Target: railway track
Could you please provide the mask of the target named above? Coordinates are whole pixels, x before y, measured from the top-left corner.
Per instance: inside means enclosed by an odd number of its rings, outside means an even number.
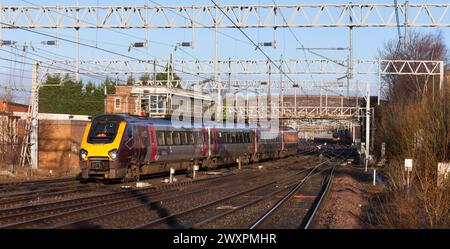
[[[222,218],[238,211],[256,204],[262,201],[272,197],[277,194],[290,189],[300,183],[304,182],[313,174],[317,171],[320,166],[332,160],[332,158],[315,166],[314,168],[302,170],[298,172],[294,175],[275,182],[270,182],[236,193],[224,197],[186,210],[145,223],[135,227],[139,229],[146,228],[196,228],[202,226],[219,218]],[[253,197],[247,198],[251,192]],[[297,180],[299,176],[301,176],[301,180]]]
[[[156,197],[151,195],[157,189],[153,188],[149,188],[147,189],[140,189],[137,191],[132,190],[128,191],[124,191],[117,193],[109,193],[100,195],[53,202],[36,205],[32,205],[14,208],[0,209],[0,223],[2,227],[7,227],[12,228],[17,227],[47,227],[50,225],[45,223],[45,221],[57,220],[66,216],[73,215],[71,216],[79,219],[81,218],[75,216],[84,212],[92,211],[93,209],[107,206],[125,204],[134,200],[139,200],[143,198]],[[186,185],[188,183],[200,183],[205,182],[205,184],[217,178],[223,179],[227,176],[235,175],[235,172],[224,176],[201,179],[192,181],[192,180],[185,183],[180,182],[175,184],[164,185],[160,187],[161,193],[164,191],[168,195],[168,189],[178,186]],[[260,172],[253,177],[258,177],[265,173]],[[245,178],[245,174],[240,173],[244,179]],[[284,164],[289,164],[289,160]],[[91,214],[87,216],[93,216]]]
[[[233,202],[247,194],[261,195],[275,190],[282,192],[293,187],[296,179],[310,170],[300,170],[292,165],[307,162],[303,155],[290,158],[283,159],[281,163],[269,164],[271,169],[276,170],[282,169],[286,172],[298,171],[290,177],[276,177],[271,175],[275,180],[269,181],[265,178],[269,175],[253,165],[253,171],[242,171],[238,174],[233,173],[212,177],[156,187],[143,188],[136,190],[125,190],[82,197],[29,205],[0,209],[0,228],[97,228],[112,227],[116,228],[179,227],[185,228],[196,227],[200,225],[201,220],[192,220],[188,222],[172,222],[180,217],[192,219],[195,213],[201,210],[218,208],[221,214],[231,211],[227,207],[227,202]],[[202,194],[207,193],[220,197],[219,199],[204,201],[196,208],[165,211],[165,206],[181,204],[185,205]],[[22,196],[0,199],[0,208],[3,202],[25,201],[25,198],[32,198],[25,194]],[[141,211],[157,213],[152,216],[140,219],[139,215]],[[223,190],[236,188],[234,192],[230,194]],[[329,161],[335,158],[330,156],[321,160]],[[318,159],[314,156],[309,156],[309,160]],[[61,189],[61,192],[73,190]],[[142,224],[142,220],[146,220],[146,224]],[[227,178],[232,175],[233,180]]]
[[[266,220],[289,199],[293,197],[295,193],[298,193],[303,186],[311,181],[311,178],[321,177],[319,176],[328,169],[320,169],[321,163],[314,168],[301,178],[287,184],[285,188],[281,188],[265,194],[257,196],[252,200],[235,206],[231,209],[225,212],[215,215],[196,223],[192,224],[189,228],[218,228],[222,227],[235,228],[255,228],[261,224]],[[298,212],[294,212],[292,215],[283,217],[292,222],[297,219],[293,217],[297,217],[302,214]],[[230,224],[229,221],[232,215],[235,217],[243,217],[239,224],[235,224],[236,222]],[[277,225],[265,227],[268,228],[292,228],[283,224],[275,224]],[[260,218],[254,219],[256,213],[261,211],[264,213]],[[301,197],[313,197],[315,196],[306,196],[302,195]],[[302,198],[301,202],[305,202],[303,198]],[[245,215],[246,212],[251,214]],[[287,193],[284,195],[280,195],[283,193]],[[236,215],[236,213],[240,213],[240,215]],[[244,225],[246,224],[252,224],[250,225]]]
[[[171,216],[168,212],[160,211],[166,209],[160,205],[163,201],[165,205],[169,205],[173,203],[183,202],[183,201],[189,204],[195,199],[193,195],[208,192],[214,192],[217,196],[221,196],[218,192],[226,190],[238,184],[243,190],[243,192],[248,191],[248,188],[252,187],[260,182],[257,178],[266,174],[262,173],[257,175],[253,175],[251,178],[241,175],[239,181],[227,181],[225,185],[210,186],[211,184],[200,190],[183,194],[171,196],[166,196],[161,199],[148,199],[135,205],[126,207],[118,210],[114,210],[110,212],[102,213],[101,215],[93,216],[53,227],[51,228],[68,228],[91,227],[95,227],[99,220],[102,220],[107,223],[111,223],[111,221],[115,221],[117,223],[121,223],[118,220],[124,219],[125,220],[129,217],[136,217],[143,213],[138,210],[146,211],[150,206],[150,209],[159,213],[158,215],[166,217]],[[265,181],[255,189],[263,188],[276,182],[274,181],[269,182]],[[124,228],[135,227],[133,226],[118,226]],[[139,220],[145,218],[139,217]],[[132,215],[134,211],[136,215]],[[115,227],[112,223],[111,226]],[[154,218],[158,220],[158,217]]]
[[[20,181],[16,181],[0,182],[0,188],[2,188],[10,186],[14,186],[21,185],[19,186],[30,185],[36,185],[43,184],[65,182],[70,181],[68,182],[76,180],[74,177],[65,177],[63,178],[56,178],[58,179],[52,178],[48,179],[34,180]]]
[[[0,228],[22,228],[48,227],[52,225],[51,221],[63,219],[70,215],[78,215],[84,212],[106,207],[114,205],[125,204],[133,200],[146,197],[147,198],[155,196],[159,194],[174,192],[176,189],[188,184],[195,184],[211,182],[218,179],[222,179],[234,174],[230,175],[177,183],[170,186],[164,186],[160,188],[154,187],[148,187],[137,190],[127,190],[86,197],[59,201],[37,205],[6,209],[0,209]]]
[[[306,181],[300,182],[279,201],[265,213],[253,224],[249,227],[250,229],[263,228],[263,229],[284,227],[282,228],[302,228],[307,229],[313,222],[314,218],[330,187],[335,166],[327,170],[329,174],[322,176],[318,174],[307,177],[309,181],[318,180],[323,180],[321,185],[307,186]],[[301,201],[296,200],[295,196],[300,196]]]

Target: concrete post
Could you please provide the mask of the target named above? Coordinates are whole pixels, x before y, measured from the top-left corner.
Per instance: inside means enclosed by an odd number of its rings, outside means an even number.
[[[366,120],[365,135],[366,133],[365,140],[365,157],[367,161],[368,161],[370,153],[370,111],[370,85],[369,81],[367,81],[366,86],[367,95],[366,98]],[[366,166],[366,170],[365,170],[367,173],[367,163]]]
[[[377,185],[376,184],[376,170],[374,167],[373,172],[373,186]]]
[[[196,174],[199,169],[199,166],[198,165],[194,165],[193,168],[193,179],[197,178],[196,177]]]
[[[39,62],[34,62],[32,69],[32,89],[30,99],[31,97],[31,122],[30,143],[30,147],[31,169],[38,169],[38,144],[39,136],[38,132],[39,132],[38,114],[39,106],[38,107],[39,101],[39,91],[40,85],[38,77],[37,72],[39,66]]]
[[[170,168],[170,173],[169,182],[172,183],[173,183],[174,176],[175,170],[174,168]]]

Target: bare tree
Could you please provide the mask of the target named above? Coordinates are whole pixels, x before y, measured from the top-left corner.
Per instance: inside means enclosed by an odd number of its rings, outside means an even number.
[[[443,188],[437,185],[437,162],[448,162],[450,158],[450,99],[450,89],[444,89],[439,95],[437,90],[432,92],[438,80],[431,76],[424,75],[422,76],[394,76],[385,78],[386,88],[386,96],[389,101],[378,108],[375,140],[377,145],[385,142],[387,146],[388,164],[383,170],[386,181],[386,190],[373,207],[378,226],[392,228],[448,228],[450,223],[450,184]],[[424,34],[412,32],[407,46],[399,48],[396,41],[387,42],[380,54],[383,59],[422,60],[440,60],[447,61],[447,49],[443,40],[441,33]],[[405,158],[413,158],[414,164],[410,187],[405,182],[406,175],[403,163]]]
[[[5,102],[12,102],[14,100],[14,96],[11,90],[7,91],[3,92],[5,93],[0,94],[0,101]]]
[[[379,51],[380,58],[390,60],[442,60],[446,62],[448,57],[448,51],[441,32],[429,33],[422,33],[411,31],[408,35],[408,43],[404,46],[398,46],[398,40],[391,40],[384,45],[383,49]],[[420,75],[422,76],[404,75],[392,75],[384,77],[384,92],[387,99],[392,101],[408,99],[413,101],[418,97],[428,94],[433,94],[437,92],[436,90],[439,80],[438,76]],[[425,68],[419,68],[419,71],[424,72]],[[413,66],[419,66],[418,64]]]

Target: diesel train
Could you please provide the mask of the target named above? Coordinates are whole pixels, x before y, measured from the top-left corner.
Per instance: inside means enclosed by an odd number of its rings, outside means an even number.
[[[158,119],[117,114],[107,114],[96,117],[86,126],[80,150],[80,160],[81,176],[84,181],[90,179],[117,180],[138,180],[141,175],[168,172],[169,168],[191,170],[195,164],[202,168],[214,168],[220,165],[234,163],[246,164],[266,159],[273,159],[296,154],[298,146],[298,134],[294,129],[284,128],[275,132],[258,128],[251,128],[246,125],[229,127],[219,123],[203,124],[189,123],[180,127],[174,126],[170,120]]]

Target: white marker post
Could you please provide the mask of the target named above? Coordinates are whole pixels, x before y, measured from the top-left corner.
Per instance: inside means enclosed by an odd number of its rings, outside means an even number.
[[[199,169],[199,166],[198,165],[194,165],[193,168],[193,179],[197,178],[196,177],[196,173]]]
[[[373,186],[377,185],[376,184],[376,169],[374,166],[373,171]]]
[[[175,170],[174,168],[170,168],[170,172],[169,183],[173,183],[174,176]]]
[[[443,163],[445,162],[440,162],[439,161],[437,171],[438,169],[438,177],[437,181],[438,187],[444,187],[448,177],[450,176],[450,164],[449,162]]]
[[[410,183],[410,173],[412,172],[413,164],[413,159],[405,159],[404,166],[405,164],[405,169],[407,176],[407,189],[409,193]]]
[[[369,157],[368,159],[367,155],[364,160],[365,160],[365,172],[369,171],[368,170]]]

